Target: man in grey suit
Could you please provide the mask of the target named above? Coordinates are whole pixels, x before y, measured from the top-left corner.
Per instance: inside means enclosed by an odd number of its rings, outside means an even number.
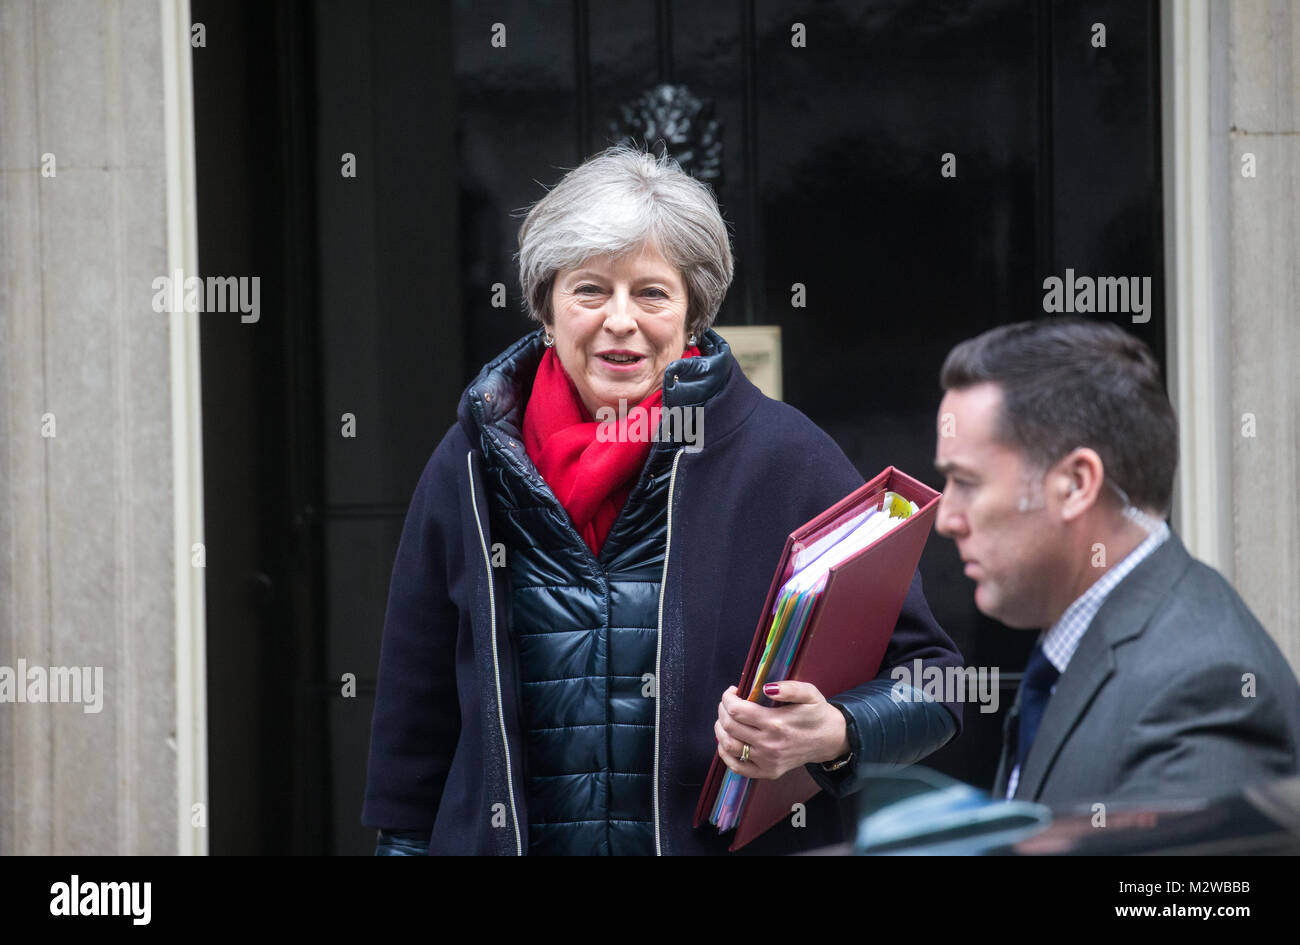
[[[954,347],[942,369],[936,468],[947,478],[935,528],[955,541],[981,612],[1015,628],[1042,630],[1006,725],[994,796],[1033,800],[1058,807],[1089,806],[1095,802],[1219,796],[1249,784],[1295,774],[1300,733],[1300,684],[1277,646],[1226,579],[1191,556],[1166,524],[1178,451],[1177,422],[1153,357],[1144,343],[1111,324],[1056,317],[997,328]]]

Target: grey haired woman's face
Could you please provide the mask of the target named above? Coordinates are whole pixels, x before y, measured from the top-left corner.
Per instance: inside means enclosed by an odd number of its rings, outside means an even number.
[[[681,357],[686,345],[687,288],[682,274],[651,244],[614,260],[606,256],[592,256],[576,268],[556,274],[550,297],[555,351],[592,418],[602,406],[618,411],[620,399],[631,408],[660,388],[667,365]]]

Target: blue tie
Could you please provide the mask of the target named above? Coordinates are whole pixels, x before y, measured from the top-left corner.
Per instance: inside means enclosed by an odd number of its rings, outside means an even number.
[[[1041,645],[1036,645],[1028,662],[1022,682],[1017,751],[1018,766],[1023,777],[1027,757],[1036,734],[1052,689],[1060,674],[1047,658]]]

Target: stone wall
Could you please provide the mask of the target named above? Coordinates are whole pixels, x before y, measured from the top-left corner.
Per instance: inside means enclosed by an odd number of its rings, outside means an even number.
[[[1231,503],[1235,585],[1300,674],[1300,397],[1300,81],[1300,9],[1290,0],[1248,0],[1218,5],[1211,22],[1211,48],[1226,46],[1227,56],[1212,57],[1212,82],[1219,86],[1220,112],[1212,127],[1212,147],[1227,152],[1226,212],[1216,216],[1214,225],[1225,231],[1219,243],[1228,247],[1226,317],[1231,369],[1231,495],[1222,498]]]
[[[168,316],[153,312],[151,280],[167,271],[163,59],[159,0],[0,0],[0,667],[102,667],[101,711],[87,712],[85,703],[0,703],[0,854],[168,854],[177,850],[172,459]]]

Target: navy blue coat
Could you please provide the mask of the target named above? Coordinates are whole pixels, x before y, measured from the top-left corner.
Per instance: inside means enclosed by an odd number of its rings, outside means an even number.
[[[541,332],[526,335],[490,363],[462,396],[457,421],[434,450],[413,496],[395,562],[383,635],[362,824],[379,829],[430,831],[429,853],[520,855],[528,850],[516,660],[507,626],[504,582],[492,572],[490,527],[479,440],[494,372],[504,363],[541,358]],[[730,837],[690,826],[701,787],[716,749],[713,727],[722,692],[738,680],[777,562],[788,534],[866,481],[835,443],[797,409],[766,397],[744,376],[721,336],[710,330],[700,345],[704,356],[673,362],[665,372],[664,407],[691,406],[706,392],[702,449],[677,451],[669,491],[669,525],[661,609],[653,811],[657,853],[724,853]],[[847,714],[854,762],[832,775],[807,766],[824,791],[808,803],[804,826],[781,822],[741,852],[788,853],[852,839],[854,823],[851,795],[864,784],[855,769],[859,760],[912,761],[936,749],[961,731],[960,703],[891,703],[909,734],[906,758],[879,757],[899,750],[870,729],[884,684],[867,680],[854,690],[826,696]],[[895,665],[960,666],[961,656],[928,610],[918,573],[913,581],[877,680],[886,680]]]

